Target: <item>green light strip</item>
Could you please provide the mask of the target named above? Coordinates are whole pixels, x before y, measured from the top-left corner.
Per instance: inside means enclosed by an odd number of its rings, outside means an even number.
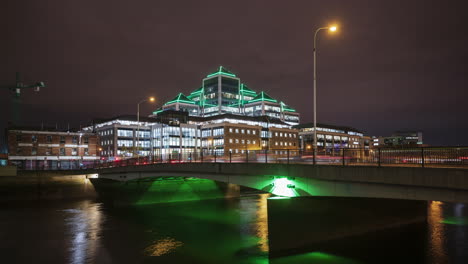
[[[217,75],[224,75],[232,77],[236,77],[236,75],[222,72],[215,72],[217,73],[213,73],[206,76],[206,78],[207,78]]]

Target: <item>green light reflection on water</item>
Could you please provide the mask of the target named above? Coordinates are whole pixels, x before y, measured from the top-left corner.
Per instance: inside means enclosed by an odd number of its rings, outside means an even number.
[[[361,262],[343,257],[330,254],[323,252],[312,252],[310,253],[300,254],[292,256],[277,258],[270,260],[269,264],[288,264],[292,263],[297,264],[307,263],[308,264],[312,263],[329,264],[358,264]]]

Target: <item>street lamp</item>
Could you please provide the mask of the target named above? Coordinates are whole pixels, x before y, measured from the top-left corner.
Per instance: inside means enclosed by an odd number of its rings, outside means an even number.
[[[136,142],[137,148],[137,163],[139,163],[139,129],[140,125],[139,121],[140,111],[140,104],[147,101],[151,102],[155,102],[155,98],[153,97],[149,97],[149,98],[141,100],[137,105],[137,138]]]
[[[319,28],[315,31],[314,37],[313,50],[313,61],[314,67],[313,65],[314,70],[313,93],[314,101],[313,105],[314,105],[313,113],[314,133],[314,137],[313,148],[314,152],[313,159],[313,163],[316,164],[317,148],[317,136],[316,115],[316,104],[317,106],[316,99],[316,82],[317,78],[316,63],[316,43],[317,35],[320,30],[326,29],[330,31],[330,32],[334,32],[337,31],[337,26],[331,26],[327,27],[323,27]]]

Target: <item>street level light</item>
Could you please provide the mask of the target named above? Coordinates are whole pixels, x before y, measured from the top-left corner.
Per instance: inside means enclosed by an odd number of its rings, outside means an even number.
[[[316,43],[317,35],[320,30],[326,29],[330,31],[330,32],[334,32],[337,31],[337,26],[330,26],[328,27],[324,27],[318,28],[315,32],[314,36],[313,51],[314,75],[313,90],[314,104],[313,115],[314,129],[314,133],[313,152],[314,150],[313,161],[314,165],[316,164],[317,148],[317,135],[316,116],[316,108],[317,103],[316,96],[316,83],[317,79],[316,62],[316,47],[317,47]]]
[[[140,104],[147,101],[151,102],[155,102],[155,98],[153,97],[149,97],[149,98],[141,100],[137,105],[137,139],[135,143],[136,143],[137,151],[137,162],[139,165],[139,131],[140,125],[139,121],[140,111]]]

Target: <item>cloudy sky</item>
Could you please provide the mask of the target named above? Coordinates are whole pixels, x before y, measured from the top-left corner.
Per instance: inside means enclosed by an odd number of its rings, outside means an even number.
[[[66,127],[69,122],[72,127],[88,124],[93,118],[135,113],[138,101],[152,94],[161,103],[181,92],[187,94],[201,85],[201,79],[221,64],[239,76],[243,82],[256,91],[265,91],[273,97],[282,100],[299,111],[303,122],[312,122],[313,34],[317,27],[338,23],[340,28],[336,34],[320,33],[318,44],[318,122],[350,126],[361,130],[370,135],[389,135],[396,130],[423,130],[425,143],[436,145],[468,145],[467,91],[468,67],[468,31],[466,27],[466,4],[462,1],[439,1],[329,0],[247,1],[133,0],[51,0],[43,1],[7,0],[5,8],[0,9],[0,24],[3,34],[0,43],[0,85],[14,84],[16,70],[21,72],[26,83],[44,81],[48,85],[41,92],[25,91],[21,98],[20,111],[22,124]],[[0,93],[0,127],[2,131],[12,118],[11,93],[4,89]],[[158,106],[145,103],[141,113],[148,114]]]

